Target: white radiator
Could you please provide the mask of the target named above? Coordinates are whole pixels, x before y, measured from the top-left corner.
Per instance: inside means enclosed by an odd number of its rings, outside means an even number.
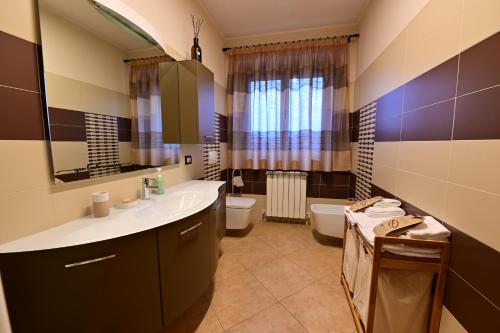
[[[307,174],[306,172],[283,171],[267,171],[267,198],[266,216],[267,218],[290,219],[301,219],[305,220],[306,214],[306,196]]]

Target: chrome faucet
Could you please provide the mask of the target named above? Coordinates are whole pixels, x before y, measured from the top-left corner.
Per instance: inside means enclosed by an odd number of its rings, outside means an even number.
[[[156,186],[150,185],[150,181],[154,181],[154,179],[147,178],[143,178],[142,181],[142,187],[141,196],[142,200],[148,200],[150,199],[151,189],[154,189],[158,187]]]

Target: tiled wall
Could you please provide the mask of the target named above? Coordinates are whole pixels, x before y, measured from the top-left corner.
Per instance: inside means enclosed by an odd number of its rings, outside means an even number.
[[[39,47],[37,38],[39,34],[36,13],[36,0],[8,0],[3,2],[0,14],[0,106],[1,113],[0,130],[0,184],[0,244],[5,242],[58,225],[90,213],[91,201],[91,193],[98,191],[109,191],[112,204],[124,198],[134,198],[140,195],[141,177],[154,175],[139,172],[123,175],[93,183],[71,184],[53,187],[52,172],[50,165],[50,154],[44,131],[44,119],[42,115],[42,97],[39,82],[37,54]],[[157,10],[141,13],[161,34],[175,29],[178,33],[167,47],[169,53],[181,60],[183,54],[188,54],[192,43],[190,22],[183,23],[178,17],[189,17],[190,12],[201,17],[206,16],[195,0],[183,1],[173,10],[167,10],[165,1],[151,0],[151,7]],[[215,100],[218,110],[224,114],[224,77],[222,48],[223,40],[208,20],[205,30],[204,63],[215,73],[216,81]],[[183,164],[167,167],[163,174],[167,187],[192,179],[202,178],[203,172],[203,145],[181,145],[181,155],[193,155],[193,164],[187,166]],[[132,8],[143,8],[141,1],[130,0],[126,3]]]
[[[337,199],[346,199],[350,197],[350,194],[354,194],[354,190],[355,176],[348,172],[332,172],[308,171],[307,182],[307,198],[314,198]],[[235,188],[235,193],[266,195],[266,174],[267,170],[263,169],[257,170],[243,169],[241,174],[245,185],[241,188]],[[226,169],[221,171],[221,179],[227,181],[226,193],[233,193],[231,184],[231,180],[233,169]],[[239,175],[239,171],[236,171],[235,175]]]
[[[464,328],[471,332],[486,332],[495,327],[500,327],[500,288],[498,284],[500,261],[500,227],[497,210],[500,205],[500,31],[377,99],[376,126],[373,160],[372,195],[381,195],[403,199],[407,212],[433,215],[445,223],[452,231],[452,253],[445,297],[445,306]]]

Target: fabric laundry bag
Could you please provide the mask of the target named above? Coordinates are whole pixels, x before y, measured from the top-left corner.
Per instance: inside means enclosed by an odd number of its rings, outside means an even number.
[[[434,274],[430,272],[424,272],[397,270],[381,269],[379,273],[377,295],[375,308],[374,333],[397,333],[401,332],[410,333],[424,333],[428,331],[428,325],[431,303],[431,294]]]
[[[358,249],[359,257],[356,273],[353,296],[353,302],[358,312],[363,323],[366,328],[368,313],[369,303],[370,289],[372,270],[373,256],[368,250],[364,248],[364,245],[362,241],[359,241],[359,245]]]
[[[356,273],[358,264],[359,250],[359,240],[356,235],[354,228],[351,226],[349,226],[346,232],[343,267],[343,271],[350,293],[354,292],[355,283],[356,279]]]

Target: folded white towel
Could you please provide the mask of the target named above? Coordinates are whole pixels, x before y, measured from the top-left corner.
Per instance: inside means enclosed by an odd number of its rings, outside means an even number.
[[[391,199],[385,198],[383,200],[375,203],[373,207],[397,207],[401,206],[401,201],[395,199]]]
[[[374,244],[375,237],[375,233],[373,232],[373,228],[387,219],[387,217],[369,217],[366,213],[354,212],[350,211],[349,207],[345,207],[345,213],[349,223],[357,225],[359,230],[366,241],[372,245]],[[407,256],[437,258],[440,256],[440,249],[432,248],[427,248],[407,246],[400,244],[396,244],[392,245],[384,245],[383,250],[396,254]],[[447,237],[440,237],[436,236],[431,239],[436,240],[445,241]],[[423,219],[432,224],[434,219],[430,217],[426,217]],[[411,237],[405,234],[400,236],[406,238]],[[422,223],[418,225],[424,224]]]
[[[372,217],[380,217],[391,218],[395,217],[404,216],[405,215],[405,211],[399,207],[395,206],[391,207],[371,207],[367,208],[365,212],[367,216]]]
[[[439,222],[431,216],[425,216],[423,222],[413,227],[405,232],[405,236],[406,235],[411,238],[422,239],[439,240],[450,237],[451,232]]]

